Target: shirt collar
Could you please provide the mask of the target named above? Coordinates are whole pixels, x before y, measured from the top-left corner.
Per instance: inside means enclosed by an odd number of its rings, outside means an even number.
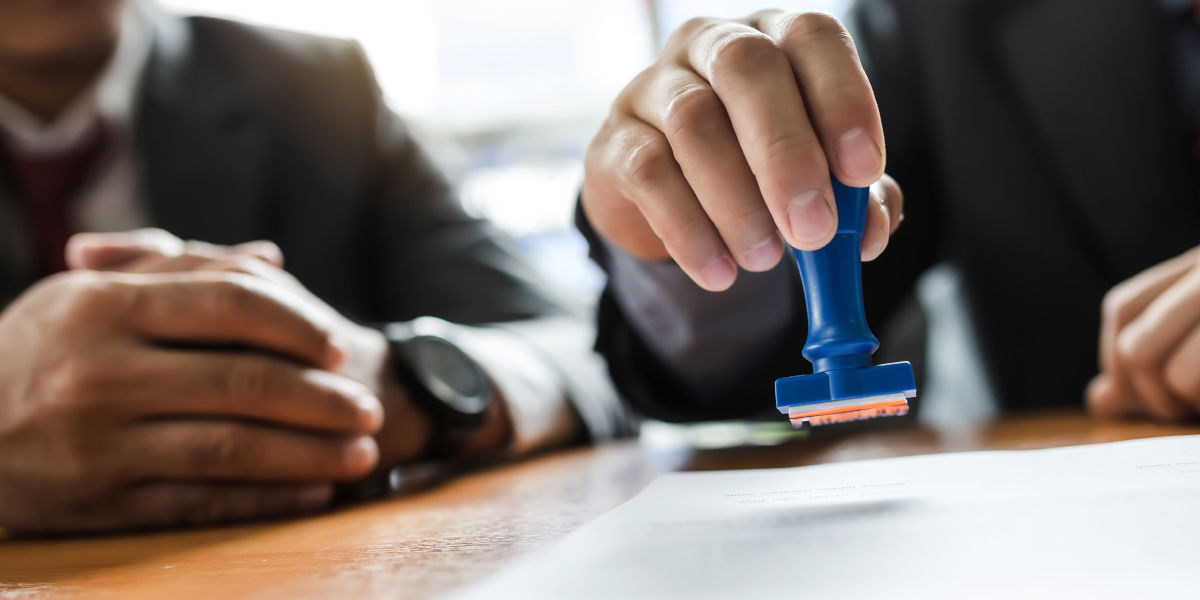
[[[10,150],[19,154],[34,155],[58,153],[76,146],[101,122],[118,132],[127,131],[131,125],[141,79],[149,59],[153,40],[153,29],[150,25],[147,7],[138,1],[130,1],[122,17],[122,27],[116,49],[101,75],[53,121],[48,123],[32,114],[22,107],[0,94],[0,128],[7,134]]]

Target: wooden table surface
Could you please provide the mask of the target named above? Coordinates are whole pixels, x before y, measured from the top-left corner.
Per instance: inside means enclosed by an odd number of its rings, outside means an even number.
[[[824,462],[965,450],[1037,448],[1199,432],[1200,428],[1094,421],[1077,412],[1052,412],[1006,418],[987,425],[944,431],[914,429],[856,432],[820,431],[810,438],[769,447],[751,446],[711,450],[654,447],[626,441],[552,454],[458,479],[423,493],[377,501],[310,518],[207,529],[69,539],[0,541],[0,599],[59,597],[184,598],[286,597],[379,598],[428,597],[486,576],[525,552],[552,542],[637,493],[654,476],[665,471],[797,466]]]

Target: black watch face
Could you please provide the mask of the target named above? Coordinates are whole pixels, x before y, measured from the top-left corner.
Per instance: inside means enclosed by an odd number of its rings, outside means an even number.
[[[475,415],[484,412],[490,404],[488,384],[478,365],[454,345],[440,338],[424,336],[413,339],[410,346],[413,366],[428,389],[451,408],[466,415]]]

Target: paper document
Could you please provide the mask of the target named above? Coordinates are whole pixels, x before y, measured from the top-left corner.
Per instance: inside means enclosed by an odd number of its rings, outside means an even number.
[[[581,528],[556,545],[533,554],[483,584],[462,593],[465,598],[748,598],[1200,598],[1200,436],[1180,436],[1044,450],[942,454],[791,468],[661,475],[635,498]]]

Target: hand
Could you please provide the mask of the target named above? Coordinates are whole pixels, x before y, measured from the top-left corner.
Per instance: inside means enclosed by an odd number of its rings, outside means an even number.
[[[656,62],[633,80],[617,98],[610,115],[586,151],[582,205],[596,231],[635,256],[647,259],[673,258],[696,283],[708,290],[724,290],[734,283],[738,265],[749,271],[765,271],[778,263],[785,249],[780,236],[797,249],[817,250],[835,235],[837,217],[829,174],[831,170],[846,185],[873,188],[862,254],[865,261],[877,258],[900,221],[903,201],[897,184],[884,173],[884,140],[877,105],[853,43],[841,23],[826,15],[764,11],[741,21],[694,19],[677,30]]]
[[[422,453],[431,434],[432,426],[426,414],[415,407],[396,378],[388,343],[380,332],[347,319],[308,290],[290,274],[283,270],[283,252],[272,242],[260,241],[232,246],[223,246],[195,241],[184,241],[161,229],[144,229],[125,233],[80,234],[73,237],[67,247],[67,261],[70,268],[115,271],[131,273],[216,272],[245,274],[285,289],[294,302],[307,313],[318,314],[341,342],[346,358],[333,372],[365,385],[384,405],[384,423],[375,437],[379,450],[378,470],[383,471],[410,461]]]
[[[357,479],[375,467],[378,451],[371,436],[379,427],[383,415],[377,398],[361,384],[330,372],[345,361],[337,335],[324,317],[300,306],[289,294],[254,277],[234,273],[126,274],[77,271],[56,275],[37,284],[0,313],[0,337],[6,350],[0,364],[0,527],[19,532],[74,531],[203,523],[314,510],[329,502],[333,482]]]
[[[1151,268],[1114,287],[1104,298],[1100,342],[1100,374],[1092,380],[1087,391],[1087,406],[1094,414],[1111,417],[1149,417],[1164,421],[1177,421],[1195,418],[1200,412],[1200,246],[1189,252]]]

